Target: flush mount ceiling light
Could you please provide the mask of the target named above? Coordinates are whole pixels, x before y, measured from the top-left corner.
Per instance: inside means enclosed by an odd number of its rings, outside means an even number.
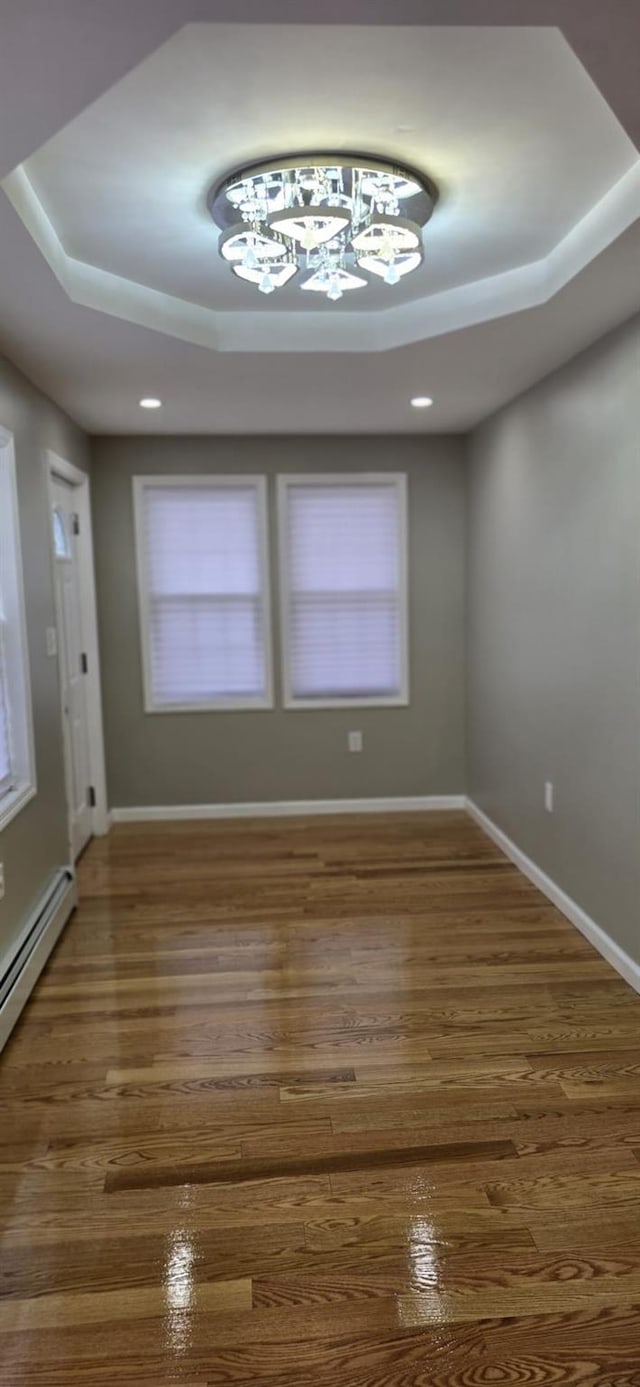
[[[145,409],[153,410],[161,407],[162,402],[159,398],[153,397],[145,397],[139,400],[139,406]]]
[[[320,292],[333,302],[340,300],[346,291],[365,288],[380,279],[391,288],[422,264],[422,231],[433,211],[437,193],[427,178],[389,162],[365,156],[305,155],[259,163],[236,171],[210,192],[209,206],[214,222],[222,231],[218,250],[237,277],[254,284],[265,294],[283,287],[296,276],[299,288]]]
[[[418,408],[427,408],[433,406],[433,400],[431,397],[423,396],[417,396],[412,398],[410,402],[413,407]]]

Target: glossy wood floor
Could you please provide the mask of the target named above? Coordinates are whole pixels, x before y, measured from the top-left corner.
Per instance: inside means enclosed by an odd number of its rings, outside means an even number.
[[[640,1386],[640,1000],[462,814],[119,827],[88,850],[80,870],[82,901],[0,1063],[0,1350],[2,1387],[377,1387]]]

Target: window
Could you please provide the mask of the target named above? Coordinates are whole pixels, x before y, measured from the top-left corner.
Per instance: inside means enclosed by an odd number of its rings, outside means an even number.
[[[14,452],[11,435],[0,429],[0,829],[35,795],[31,700],[24,606]]]
[[[265,478],[262,477],[135,477],[134,486],[146,711],[272,707]]]
[[[406,478],[400,474],[279,477],[282,617],[285,706],[293,708],[361,704],[407,704],[408,698],[406,586]]]

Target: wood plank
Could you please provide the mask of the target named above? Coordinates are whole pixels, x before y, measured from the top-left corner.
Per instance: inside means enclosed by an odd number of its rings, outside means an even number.
[[[268,1179],[291,1178],[349,1172],[371,1172],[389,1167],[417,1166],[421,1169],[450,1164],[456,1167],[473,1159],[480,1160],[484,1156],[493,1161],[518,1156],[511,1142],[490,1142],[408,1146],[400,1149],[377,1148],[365,1150],[312,1150],[306,1155],[285,1155],[208,1161],[205,1157],[196,1163],[188,1158],[168,1164],[147,1164],[142,1168],[127,1168],[109,1172],[105,1180],[105,1191],[166,1187],[177,1184],[240,1184]],[[631,1165],[636,1160],[632,1152],[625,1153]]]
[[[49,1294],[21,1299],[10,1299],[0,1304],[0,1334],[17,1331],[21,1333],[42,1329],[59,1329],[149,1318],[163,1314],[169,1300],[169,1308],[179,1311],[186,1310],[202,1314],[220,1314],[233,1311],[250,1311],[252,1304],[252,1284],[250,1279],[207,1283],[199,1281],[195,1287],[187,1281],[181,1270],[183,1264],[178,1258],[174,1283],[147,1288],[131,1288],[94,1292],[74,1292],[63,1294]]]
[[[439,1324],[479,1323],[494,1319],[516,1319],[529,1316],[552,1315],[568,1315],[586,1310],[592,1316],[612,1308],[632,1307],[637,1303],[640,1293],[640,1276],[636,1274],[620,1279],[599,1278],[595,1283],[571,1281],[570,1286],[560,1283],[484,1288],[477,1291],[428,1291],[400,1295],[398,1303],[400,1322],[404,1327],[435,1326]]]

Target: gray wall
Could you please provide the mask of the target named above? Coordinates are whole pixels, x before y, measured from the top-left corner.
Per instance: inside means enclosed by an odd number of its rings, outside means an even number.
[[[418,795],[464,791],[464,461],[461,441],[454,438],[140,438],[109,438],[94,440],[92,479],[109,798],[111,806]],[[410,553],[411,702],[409,708],[296,711],[263,711],[144,715],[134,551],[131,478],[137,473],[258,472],[269,476],[271,514],[274,521],[275,473],[306,470],[401,470],[409,473]],[[363,754],[347,753],[347,731],[363,729]],[[276,584],[273,574],[276,671],[279,675]],[[270,550],[275,571],[275,544]]]
[[[476,432],[470,444],[468,583],[468,792],[475,802],[622,947],[640,961],[640,320],[635,320],[519,399]],[[543,812],[543,784],[550,779],[555,785],[555,813]]]
[[[49,448],[82,468],[88,465],[88,444],[81,432],[7,361],[0,357],[0,424],[14,434],[26,610],[34,719],[37,795],[0,833],[0,861],[4,862],[6,892],[0,904],[0,957],[4,956],[55,869],[69,861],[57,661],[46,656],[46,627],[56,625],[49,541],[49,513],[44,453]]]

